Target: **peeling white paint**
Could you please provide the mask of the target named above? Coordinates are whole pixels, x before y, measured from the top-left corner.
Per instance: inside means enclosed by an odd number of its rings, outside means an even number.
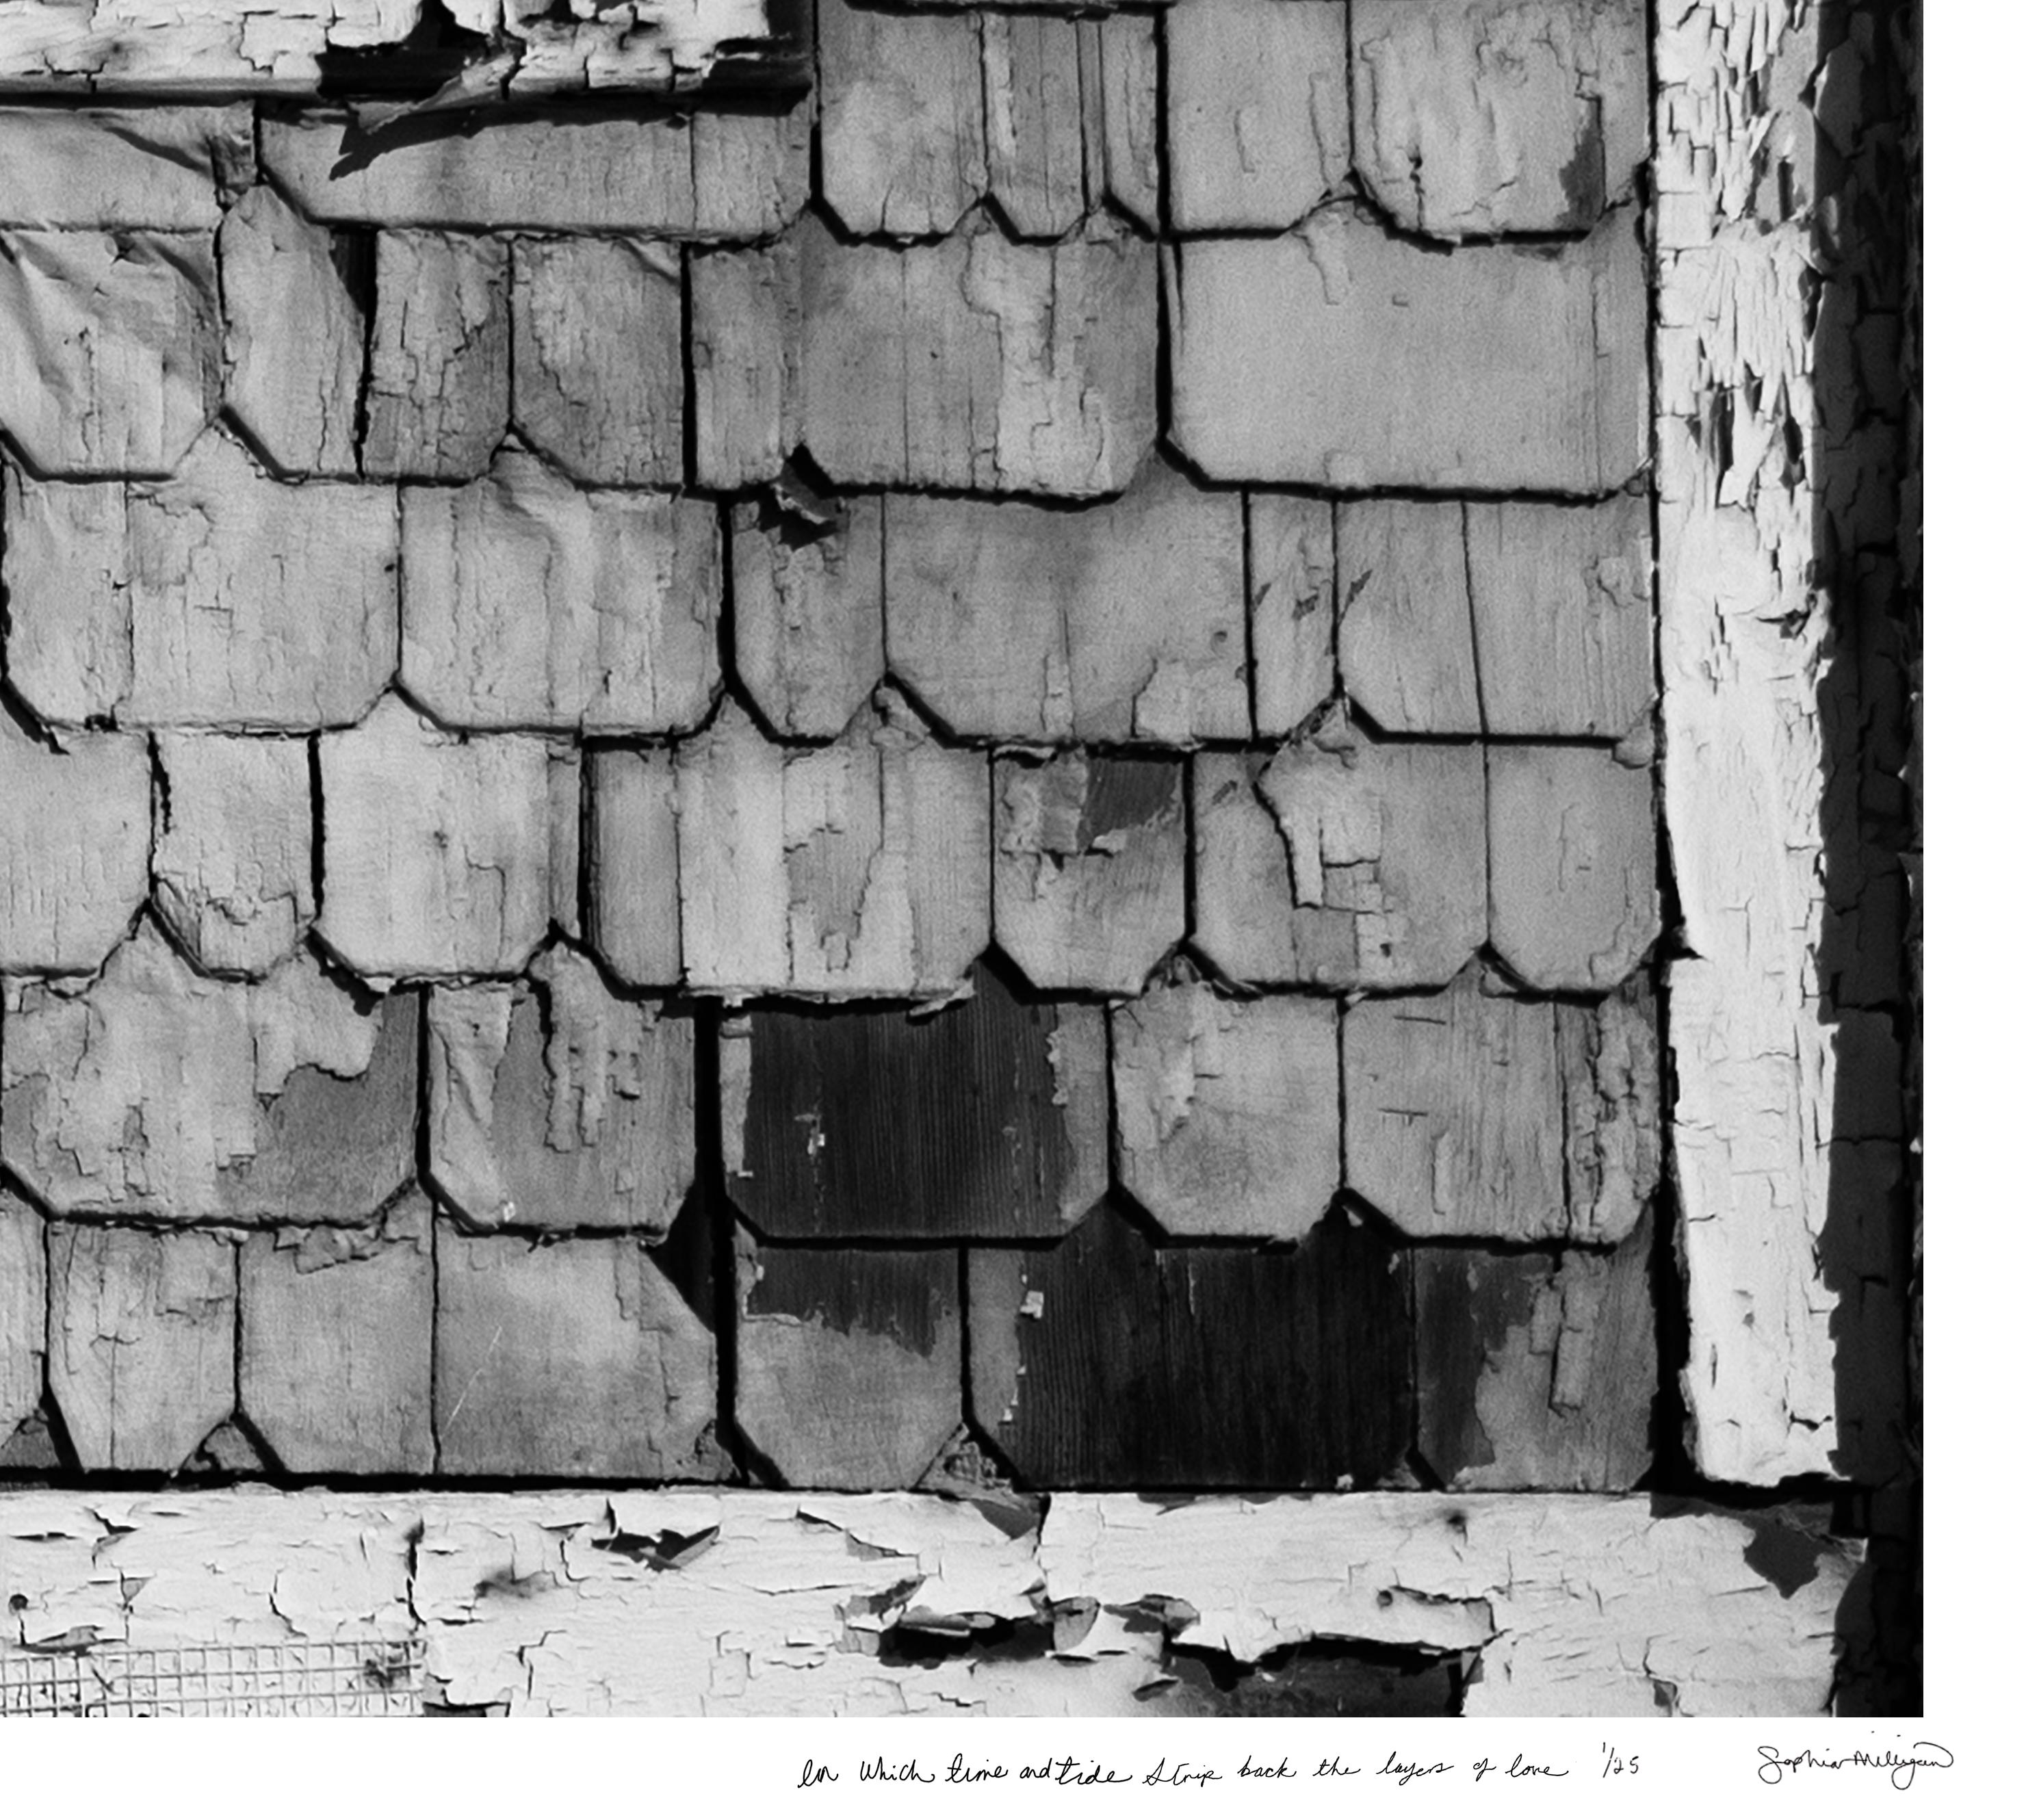
[[[974,1504],[904,1494],[849,1496],[683,1490],[523,1494],[21,1494],[0,1504],[0,1580],[13,1601],[0,1652],[105,1645],[420,1638],[441,1700],[527,1713],[872,1715],[930,1711],[1122,1716],[1147,1710],[1134,1693],[1161,1682],[1168,1640],[1227,1651],[1242,1663],[1313,1637],[1477,1653],[1481,1671],[1464,1694],[1467,1715],[1652,1715],[1661,1683],[1684,1714],[1819,1713],[1828,1701],[1835,1612],[1854,1568],[1844,1545],[1815,1540],[1806,1580],[1785,1593],[1746,1561],[1754,1523],[1707,1509],[1659,1516],[1645,1500],[1554,1495],[1505,1498],[1387,1494],[1162,1505],[1128,1496],[1056,1496],[1036,1526],[1012,1535]],[[1037,1625],[1033,1660],[912,1659],[880,1646],[904,1628],[952,1637],[989,1626]]]

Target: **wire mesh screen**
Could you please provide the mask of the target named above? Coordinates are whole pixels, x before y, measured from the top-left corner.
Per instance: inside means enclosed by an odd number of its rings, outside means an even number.
[[[0,1716],[421,1716],[423,1646],[418,1639],[389,1641],[242,1645],[211,1644],[160,1649],[111,1648],[75,1654],[0,1653]]]

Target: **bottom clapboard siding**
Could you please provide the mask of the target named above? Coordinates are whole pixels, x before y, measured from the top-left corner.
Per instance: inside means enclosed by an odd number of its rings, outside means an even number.
[[[1337,1710],[1457,1710],[1484,1715],[1819,1715],[1828,1708],[1840,1617],[1858,1567],[1853,1546],[1823,1534],[1820,1512],[1798,1506],[1742,1515],[1640,1498],[1383,1494],[1169,1501],[1063,1494],[1024,1508],[899,1494],[849,1496],[698,1490],[492,1494],[19,1492],[0,1501],[0,1713],[49,1697],[50,1660],[103,1661],[111,1679],[139,1652],[213,1652],[318,1651],[319,1699],[343,1672],[408,1677],[413,1709],[689,1715],[1110,1714],[1258,1711],[1277,1693]]]

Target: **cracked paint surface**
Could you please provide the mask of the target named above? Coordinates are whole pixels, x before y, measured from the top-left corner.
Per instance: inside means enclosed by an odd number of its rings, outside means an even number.
[[[1169,1679],[1168,1645],[1221,1649],[1242,1663],[1308,1638],[1355,1639],[1474,1656],[1466,1715],[1650,1715],[1664,1682],[1675,1710],[1708,1715],[1815,1712],[1827,1699],[1833,1613],[1853,1568],[1848,1549],[1801,1526],[1807,1578],[1752,1567],[1757,1534],[1744,1520],[1692,1506],[1663,1516],[1645,1500],[1552,1495],[1522,1500],[1405,1494],[1160,1504],[1129,1497],[1054,1496],[1032,1526],[1009,1534],[974,1505],[914,1495],[724,1493],[703,1490],[518,1495],[24,1494],[0,1513],[0,1578],[16,1597],[0,1650],[112,1643],[159,1647],[208,1639],[420,1638],[440,1702],[526,1713],[1128,1715]],[[1024,1660],[967,1655],[963,1635],[1005,1624],[1041,1626],[1050,1641]],[[882,1645],[911,1631],[953,1640],[949,1653],[915,1661]]]

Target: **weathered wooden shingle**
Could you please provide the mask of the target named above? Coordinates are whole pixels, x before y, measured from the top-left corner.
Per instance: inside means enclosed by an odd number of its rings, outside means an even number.
[[[1660,933],[1652,772],[1647,767],[1623,763],[1607,748],[1568,746],[1498,746],[1489,752],[1490,941],[1500,956],[1526,984],[1542,990],[1597,991],[1618,985],[1643,958]]]
[[[822,187],[824,201],[853,234],[912,238],[948,233],[987,188],[979,18],[964,13],[888,13],[863,9],[843,0],[820,0]]]
[[[716,1344],[709,1327],[639,1245],[624,1239],[568,1239],[536,1247],[508,1236],[470,1237],[441,1224],[437,1232],[437,1292],[433,1394],[439,1471],[447,1476],[667,1481],[720,1476],[724,1461],[709,1437],[716,1409]]]
[[[0,1187],[0,1447],[4,1447],[20,1425],[39,1409],[44,1394],[47,1292],[44,1221],[39,1214],[5,1188]]]
[[[989,969],[979,969],[974,997],[922,1016],[894,1009],[835,1011],[761,1009],[726,1027],[722,1059],[724,1144],[730,1192],[753,1226],[772,1239],[901,1239],[936,1243],[967,1237],[1052,1237],[1078,1220],[1103,1191],[1107,1171],[1107,1098],[1103,1012],[1087,1004],[1019,1003]]]
[[[1369,499],[1341,503],[1335,509],[1338,660],[1346,693],[1357,707],[1388,732],[1474,735],[1483,728],[1464,512],[1454,502]]]
[[[1420,1239],[1472,1236],[1532,1242],[1566,1236],[1569,1225],[1562,1158],[1562,1075],[1558,1064],[1555,1006],[1485,992],[1474,971],[1440,994],[1368,1000],[1347,1006],[1343,1023],[1345,1181],[1355,1195],[1407,1235]]]
[[[513,406],[514,422],[525,440],[580,482],[595,485],[679,487],[683,483],[684,335],[680,259],[675,248],[652,242],[575,236],[554,240],[518,239],[513,246]]]
[[[800,446],[834,482],[1090,497],[1123,491],[1151,444],[1155,427],[1156,264],[1151,245],[1100,220],[1076,237],[1043,245],[1010,241],[977,219],[949,238],[907,247],[841,242],[812,215],[772,247],[699,256],[692,267],[698,482],[728,488],[772,478]]]
[[[1595,507],[1571,507],[1531,502],[1473,503],[1465,509],[1470,588],[1486,730],[1494,735],[1623,736],[1655,701],[1650,501],[1644,494],[1628,494]]]
[[[1341,1488],[1347,1483],[1368,1487],[1399,1468],[1412,1438],[1411,1278],[1373,1236],[1334,1215],[1291,1250],[1155,1246],[1109,1201],[1059,1244],[1048,1250],[977,1249],[967,1263],[971,1402],[978,1420],[1030,1483],[1048,1487]]]
[[[1345,1181],[1356,1196],[1414,1239],[1479,1238],[1507,1243],[1617,1243],[1634,1225],[1659,1183],[1659,1056],[1649,997],[1636,990],[1597,1006],[1558,1004],[1486,991],[1468,974],[1442,994],[1364,1000],[1346,1008],[1343,1024]]]
[[[880,12],[826,0],[820,15],[823,198],[852,233],[912,238],[945,234],[989,194],[1019,234],[1032,239],[1059,237],[1107,201],[1150,227],[1156,221],[1156,63],[1152,22],[1147,16],[1072,20],[1033,11],[982,13]]]
[[[1247,736],[1242,506],[1236,495],[1209,493],[1165,465],[1153,465],[1121,500],[1077,510],[896,495],[886,502],[887,640],[893,672],[955,732],[1009,739],[1155,742],[1172,746]]]
[[[772,1247],[741,1234],[737,1419],[742,1434],[790,1486],[871,1490],[912,1486],[963,1420],[963,1323],[956,1250],[864,1251]]]
[[[324,896],[318,929],[334,952],[367,978],[435,977],[460,974],[510,974],[520,970],[556,920],[567,929],[575,923],[580,787],[576,753],[527,735],[510,732],[458,738],[425,721],[391,694],[362,725],[322,742],[321,781],[325,824]]]
[[[1252,701],[1255,731],[1264,738],[1284,738],[1331,698],[1335,690],[1338,604],[1332,510],[1325,501],[1293,496],[1251,494],[1246,501]]]
[[[145,741],[112,734],[72,734],[57,747],[45,745],[0,706],[0,972],[86,972],[95,968],[120,938],[146,891],[152,783]]]
[[[1571,1219],[1570,1236],[1578,1242],[1614,1243],[1630,1232],[1656,1191],[1662,1177],[1663,1107],[1653,992],[1648,982],[1636,976],[1625,987],[1595,1007],[1564,1004],[1556,1007],[1557,1052],[1563,1078],[1564,1161]]]
[[[1446,1484],[1459,1490],[1630,1490],[1652,1464],[1652,1436],[1659,1380],[1650,1266],[1650,1229],[1645,1225],[1611,1251],[1544,1254],[1427,1247],[1415,1252],[1416,1389],[1420,1456]]]
[[[999,947],[1037,988],[1127,993],[1136,991],[1151,969],[1185,933],[1187,855],[1183,766],[1165,759],[1095,755],[1075,748],[1045,760],[1002,755],[994,764],[993,936]]]
[[[6,1047],[0,1056],[0,1148],[8,1166],[46,1204],[60,1213],[184,1221],[355,1224],[366,1222],[412,1173],[418,1058],[417,1007],[407,994],[363,1002],[302,955],[253,985],[194,974],[153,924],[146,920],[90,983],[9,986]]]
[[[1079,23],[1082,77],[1087,110],[1095,92],[1103,109],[1101,135],[1086,122],[1087,190],[1093,207],[1099,198],[1150,232],[1159,230],[1160,213],[1159,43],[1155,17],[1144,13],[1117,13]]]
[[[217,274],[208,235],[23,230],[0,233],[0,319],[9,325],[0,343],[0,427],[39,473],[57,476],[163,476],[172,472],[215,411],[219,399],[222,339]]]
[[[357,422],[366,353],[364,316],[353,286],[368,252],[356,237],[343,236],[298,217],[276,192],[263,186],[241,197],[221,227],[219,244],[226,326],[225,407],[267,462],[285,474],[349,475],[358,471]]]
[[[393,489],[322,482],[287,485],[266,477],[235,442],[214,434],[194,449],[175,479],[157,483],[41,484],[9,470],[6,493],[9,676],[14,687],[42,718],[63,725],[113,717],[126,726],[308,730],[357,720],[392,677],[396,648],[396,507]]]
[[[842,739],[816,750],[772,744],[734,701],[728,701],[711,726],[676,749],[682,946],[688,981],[698,989],[738,997],[774,990],[850,996],[931,997],[954,990],[989,939],[991,862],[989,763],[985,754],[938,745],[898,701],[881,696],[861,712]]]
[[[827,523],[814,526],[787,514],[742,503],[733,513],[731,558],[735,659],[739,677],[772,732],[783,739],[834,739],[842,733],[884,673],[883,499],[862,495],[826,505]]]
[[[1620,210],[1589,238],[1558,251],[1480,245],[1442,253],[1395,238],[1344,205],[1330,206],[1280,238],[1195,240],[1175,253],[1171,434],[1181,451],[1211,479],[1357,488],[1414,488],[1600,494],[1618,488],[1637,471],[1648,451],[1645,281],[1634,216]]]
[[[1331,1000],[1290,994],[1244,1000],[1222,997],[1195,980],[1159,985],[1110,1014],[1121,1184],[1168,1233],[1182,1236],[1294,1240],[1303,1236],[1327,1211],[1340,1181],[1338,1007]]]
[[[673,986],[681,980],[683,964],[676,764],[673,752],[665,746],[650,749],[596,748],[586,755],[590,780],[588,935],[594,948],[620,979],[632,986]]]
[[[155,751],[164,786],[157,799],[153,871],[157,911],[201,969],[214,974],[260,977],[294,952],[315,916],[310,747],[304,740],[169,733],[159,736]]]
[[[1015,231],[1026,238],[1048,238],[1068,233],[1103,195],[1085,139],[1101,144],[1106,127],[1099,28],[1085,22],[995,10],[981,15],[985,153],[992,193]]]
[[[1284,227],[1293,224],[1346,181],[1352,161],[1345,8],[1339,0],[1184,0],[1166,18],[1168,77],[1166,135],[1174,226],[1183,230]]]
[[[1627,197],[1647,148],[1647,9],[1640,0],[1354,0],[1350,9],[1357,169],[1368,193],[1404,228],[1442,238],[1587,230],[1609,204]]]
[[[348,126],[343,119],[263,120],[260,156],[270,177],[313,218],[401,226],[665,234],[704,238],[759,238],[782,229],[806,201],[811,108],[805,103],[783,113],[699,109],[693,117],[499,117],[473,135],[453,115],[422,123],[420,131],[391,136],[367,159],[347,157]]]
[[[531,455],[506,451],[484,477],[461,488],[411,487],[403,490],[401,530],[403,683],[412,697],[445,725],[459,728],[518,728],[650,734],[691,728],[707,714],[718,683],[717,617],[723,584],[716,513],[709,502],[656,493],[580,490]]]
[[[368,475],[444,480],[468,480],[484,468],[505,434],[510,421],[512,360],[508,243],[495,238],[396,230],[377,236],[375,271],[378,296],[367,391],[363,463]]]
[[[156,1232],[119,1227],[57,1224],[50,1234],[50,1384],[78,1463],[87,1472],[172,1472],[234,1411],[235,1402],[235,1247],[228,1237],[202,1231]]]
[[[1232,979],[1247,983],[1393,988],[1442,984],[1453,977],[1486,939],[1485,775],[1480,749],[1467,745],[1371,741],[1336,716],[1315,738],[1287,745],[1273,754],[1201,753],[1193,761],[1195,945]]]
[[[420,1192],[411,1192],[367,1229],[319,1227],[254,1233],[240,1251],[240,1398],[247,1418],[283,1468],[299,1475],[428,1474],[435,1466],[429,1398],[435,1288],[429,1202]]]
[[[230,193],[252,180],[253,159],[253,109],[249,103],[209,107],[0,107],[0,168],[7,173],[6,191],[0,197],[0,227],[62,229],[148,228],[205,231],[215,228]]]
[[[525,984],[491,983],[435,989],[429,998],[429,1180],[462,1219],[481,1229],[630,1229],[661,1236],[671,1228],[693,1177],[695,1153],[694,1024],[651,1004],[614,999],[588,959],[560,945],[536,958]]]

